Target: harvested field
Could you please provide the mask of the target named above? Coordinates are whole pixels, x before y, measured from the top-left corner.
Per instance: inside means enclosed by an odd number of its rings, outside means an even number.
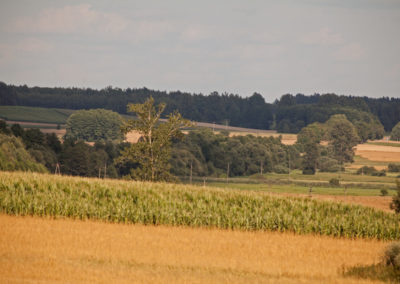
[[[375,161],[386,162],[400,162],[400,147],[383,146],[379,145],[363,144],[359,144],[361,145],[357,145],[355,154],[358,155],[369,160]]]
[[[127,133],[126,137],[126,141],[130,143],[136,143],[139,139],[141,136],[138,132],[134,131],[130,131],[132,132]]]
[[[101,283],[277,283],[381,283],[353,278],[342,278],[341,271],[343,266],[367,265],[379,262],[382,251],[387,243],[380,241],[359,239],[355,240],[316,236],[302,236],[289,233],[247,232],[224,230],[158,226],[127,225],[88,221],[77,221],[65,219],[54,220],[45,218],[19,217],[0,215],[0,227],[3,231],[0,235],[0,282],[6,283],[37,282]]]

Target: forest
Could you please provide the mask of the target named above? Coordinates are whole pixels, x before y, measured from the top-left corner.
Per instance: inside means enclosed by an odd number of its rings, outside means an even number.
[[[112,110],[121,114],[127,114],[127,103],[142,103],[152,95],[156,103],[166,103],[164,117],[176,110],[185,118],[190,120],[259,129],[274,129],[282,133],[297,133],[304,127],[315,122],[325,123],[333,114],[344,114],[353,123],[357,122],[361,125],[355,126],[360,129],[369,129],[370,138],[378,138],[382,131],[390,132],[395,125],[400,119],[400,98],[390,98],[386,97],[376,98],[360,97],[331,94],[315,94],[308,96],[301,94],[292,95],[287,93],[273,103],[266,102],[262,95],[257,93],[245,98],[235,94],[222,93],[214,92],[208,95],[183,92],[177,91],[171,92],[152,90],[145,88],[132,88],[122,89],[109,86],[100,90],[88,88],[70,88],[14,86],[0,82],[0,105],[12,105],[74,109],[89,109],[102,108]],[[378,134],[372,132],[378,127]]]

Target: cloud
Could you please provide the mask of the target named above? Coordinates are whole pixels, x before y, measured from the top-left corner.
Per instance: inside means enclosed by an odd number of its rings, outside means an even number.
[[[351,43],[345,45],[339,49],[334,53],[334,57],[338,60],[343,61],[356,61],[360,60],[364,58],[366,54],[366,51],[360,44],[356,43]]]
[[[196,41],[203,40],[207,39],[211,37],[213,33],[210,29],[203,26],[197,25],[196,26],[192,25],[187,27],[182,30],[180,38],[186,41]]]
[[[50,43],[46,41],[32,37],[24,38],[21,40],[16,41],[12,43],[0,43],[0,63],[4,63],[7,59],[9,61],[24,54],[29,56],[30,55],[36,54],[36,55],[45,53],[50,52],[54,49],[54,46]]]
[[[305,34],[305,35],[301,36],[300,41],[301,43],[309,45],[337,45],[343,43],[343,39],[341,34],[333,32],[333,31],[328,28],[323,28],[318,31]]]
[[[92,9],[91,5],[85,4],[80,4],[82,5],[68,6],[60,8],[52,8],[44,9],[38,16],[23,17],[16,20],[11,27],[11,31],[22,33],[37,33],[76,34],[99,33],[107,33],[116,34],[126,29],[129,23],[129,20],[116,14],[112,13],[99,12]]]

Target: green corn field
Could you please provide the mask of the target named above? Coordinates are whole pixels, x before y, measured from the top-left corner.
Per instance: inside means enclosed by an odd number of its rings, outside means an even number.
[[[201,227],[208,227],[226,229],[286,231],[302,234],[316,234],[352,238],[373,238],[387,240],[400,239],[400,216],[361,206],[319,201],[303,198],[278,197],[260,192],[246,192],[235,190],[210,188],[173,184],[72,177],[33,173],[0,172],[0,212],[13,215],[28,215],[100,220],[112,222]]]

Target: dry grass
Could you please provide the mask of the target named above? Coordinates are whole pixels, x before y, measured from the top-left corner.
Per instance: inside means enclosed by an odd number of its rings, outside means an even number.
[[[363,144],[361,144],[356,146],[356,155],[358,155],[362,157],[372,161],[387,162],[400,162],[400,147],[383,146],[379,145]]]
[[[136,143],[139,139],[141,136],[138,132],[134,131],[132,131],[126,134],[126,141],[130,143]]]
[[[88,221],[58,220],[0,215],[0,282],[17,283],[25,282],[114,283],[141,283],[145,282],[158,283],[320,283],[379,283],[351,278],[342,278],[340,271],[342,266],[366,265],[377,263],[386,243],[374,240],[354,240],[315,236],[299,236],[288,233],[250,232],[173,227],[112,224]]]

